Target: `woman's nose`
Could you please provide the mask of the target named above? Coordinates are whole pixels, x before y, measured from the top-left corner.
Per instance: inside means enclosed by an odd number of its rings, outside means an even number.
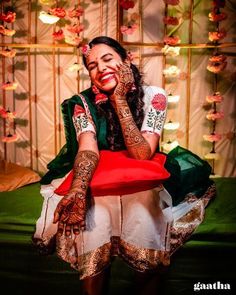
[[[99,62],[101,63],[98,63],[98,71],[101,72],[105,71],[106,67],[106,66],[103,62]]]

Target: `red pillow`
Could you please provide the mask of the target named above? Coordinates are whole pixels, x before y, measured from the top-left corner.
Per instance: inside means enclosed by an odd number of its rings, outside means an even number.
[[[127,151],[121,151],[115,152],[104,150],[100,152],[100,158],[98,166],[94,174],[90,184],[91,192],[93,196],[120,195],[129,194],[154,188],[156,187],[170,176],[169,172],[164,167],[166,157],[164,154],[156,153],[151,160],[138,160],[129,157]],[[71,186],[73,177],[73,170],[72,170],[61,184],[54,192],[59,195],[65,195],[69,190]]]

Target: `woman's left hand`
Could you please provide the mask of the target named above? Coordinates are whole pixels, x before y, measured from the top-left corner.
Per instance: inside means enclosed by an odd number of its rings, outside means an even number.
[[[61,235],[65,232],[65,236],[69,236],[73,233],[78,235],[81,230],[85,230],[86,203],[86,196],[83,194],[79,192],[71,191],[73,192],[69,192],[66,196],[64,196],[58,204],[54,214],[54,223],[58,223],[58,229],[57,234]]]
[[[117,85],[112,96],[112,97],[114,100],[119,99],[123,99],[125,98],[128,91],[130,91],[134,83],[134,80],[133,73],[130,66],[130,62],[129,60],[125,60],[125,61],[117,66],[118,68],[119,80]]]

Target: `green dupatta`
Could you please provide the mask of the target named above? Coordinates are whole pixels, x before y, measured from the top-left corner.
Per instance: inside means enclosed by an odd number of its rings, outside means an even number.
[[[61,105],[61,109],[64,123],[65,135],[66,143],[61,149],[56,157],[52,161],[48,163],[47,167],[48,171],[41,179],[41,184],[49,184],[54,179],[62,177],[68,173],[73,167],[74,160],[78,150],[78,143],[76,137],[76,132],[73,124],[72,117],[74,112],[74,108],[76,104],[83,106],[83,103],[79,95],[75,95],[70,98],[65,100]],[[84,97],[87,103],[92,117],[96,127],[97,137],[99,149],[107,149],[108,147],[106,138],[107,130],[107,123],[105,117],[98,116],[96,108],[89,97],[93,96],[91,88],[90,88],[80,93]]]

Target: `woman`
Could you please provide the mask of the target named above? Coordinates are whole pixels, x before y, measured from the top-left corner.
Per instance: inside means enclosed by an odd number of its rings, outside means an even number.
[[[141,76],[136,66],[132,64],[126,51],[118,42],[111,38],[102,36],[94,39],[88,45],[83,48],[83,59],[91,80],[92,87],[64,102],[62,108],[65,122],[67,143],[58,156],[48,165],[49,171],[42,179],[42,187],[41,192],[45,199],[41,217],[37,222],[34,240],[37,245],[51,245],[52,238],[57,230],[57,254],[79,271],[84,294],[106,294],[112,256],[119,255],[135,270],[137,279],[137,294],[157,294],[158,270],[169,264],[170,250],[170,226],[173,221],[171,206],[171,197],[161,184],[155,188],[130,194],[102,196],[96,198],[90,195],[89,186],[98,165],[101,150],[107,149],[114,151],[127,150],[129,157],[139,160],[151,160],[158,149],[159,141],[166,115],[166,95],[164,90],[158,87],[143,86]],[[72,168],[74,173],[71,188],[61,199],[54,192],[64,180],[66,175]],[[45,225],[45,214],[48,220]],[[155,116],[155,122],[151,119]]]

